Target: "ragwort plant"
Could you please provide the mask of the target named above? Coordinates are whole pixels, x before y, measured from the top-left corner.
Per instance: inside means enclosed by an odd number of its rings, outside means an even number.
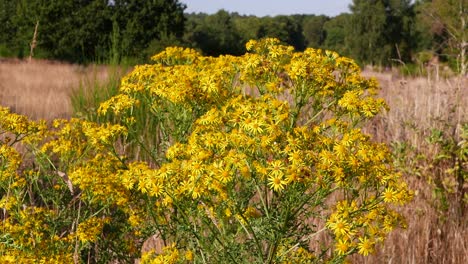
[[[9,112],[7,108],[0,108],[0,132],[1,136],[0,157],[0,187],[2,212],[1,216],[0,263],[67,263],[94,262],[107,263],[113,260],[128,261],[137,256],[139,244],[132,230],[125,224],[128,218],[127,209],[133,205],[130,192],[119,183],[115,173],[117,169],[125,167],[112,150],[112,143],[118,135],[125,132],[123,127],[108,125],[104,126],[80,120],[55,120],[51,126],[42,121],[38,122],[30,121],[26,117]]]
[[[384,145],[374,143],[358,128],[361,123],[377,114],[385,105],[383,100],[373,98],[378,88],[376,81],[362,78],[357,64],[333,52],[309,49],[301,53],[294,52],[293,48],[281,45],[274,39],[247,42],[248,53],[242,57],[222,56],[218,58],[204,57],[189,49],[171,48],[153,57],[156,63],[138,67],[123,80],[120,94],[101,105],[100,112],[104,114],[111,110],[121,116],[130,133],[139,133],[132,129],[132,113],[144,105],[159,122],[158,144],[147,150],[160,160],[155,160],[156,168],[150,168],[140,162],[132,162],[121,177],[127,188],[144,195],[156,205],[143,215],[153,214],[153,219],[142,221],[160,235],[169,247],[161,254],[149,253],[143,257],[148,262],[175,262],[187,260],[204,263],[268,263],[279,262],[342,261],[346,256],[357,252],[367,256],[403,218],[393,209],[393,204],[404,204],[412,197],[406,185],[390,165],[390,153]],[[315,243],[314,237],[326,229],[331,230],[335,245],[324,245],[324,252],[310,252],[310,245]],[[315,226],[317,218],[324,221],[322,226]]]
[[[374,98],[378,88],[375,80],[361,78],[359,67],[352,61],[333,52],[310,49],[296,53],[292,47],[280,45],[276,38],[247,42],[248,53],[242,56],[203,57],[192,49],[170,48],[153,57],[155,64],[139,66],[122,80],[119,94],[102,103],[98,111],[101,115],[113,115],[118,122],[114,124],[100,124],[76,119],[55,121],[51,128],[42,123],[39,130],[31,121],[25,121],[27,131],[18,132],[16,127],[2,125],[2,129],[27,146],[27,151],[38,166],[32,168],[37,182],[48,188],[34,188],[32,179],[20,178],[27,173],[20,170],[21,158],[11,141],[2,140],[1,177],[3,218],[1,251],[7,260],[40,259],[47,261],[61,258],[81,262],[91,261],[98,262],[131,259],[145,238],[156,234],[166,247],[142,253],[142,263],[279,263],[344,262],[346,256],[357,253],[368,256],[396,226],[404,226],[404,219],[396,212],[396,206],[405,204],[412,196],[406,185],[392,166],[391,155],[385,145],[375,143],[360,130],[360,125],[386,107],[383,100]],[[26,217],[44,233],[27,232],[19,217],[26,212],[36,217]],[[151,120],[151,134],[145,134],[145,125],[140,120]],[[11,118],[12,114],[4,110],[0,118]],[[141,151],[144,156],[139,153],[124,153],[129,149]],[[139,118],[144,111],[150,118]],[[321,239],[328,234],[332,239]]]

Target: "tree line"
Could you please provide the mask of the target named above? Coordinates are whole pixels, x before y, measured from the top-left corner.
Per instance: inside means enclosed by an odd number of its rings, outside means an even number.
[[[104,61],[117,61],[123,58],[131,58],[141,61],[170,45],[188,46],[199,50],[205,55],[238,54],[245,53],[245,41],[267,37],[275,37],[299,50],[310,47],[334,50],[343,55],[350,56],[362,64],[384,65],[401,64],[413,62],[424,63],[435,57],[445,61],[458,71],[466,73],[467,0],[353,0],[350,6],[350,12],[331,17],[320,15],[295,15],[268,17],[247,16],[222,10],[212,15],[201,13],[184,14],[185,5],[176,0],[58,0],[54,1],[40,0],[0,0],[0,24],[3,28],[0,32],[0,56],[24,57],[29,55],[33,41],[34,30],[37,25],[37,45],[34,56],[77,62]]]
[[[37,46],[35,50],[36,56],[73,62],[107,61],[116,57],[142,57],[153,41],[169,38],[182,38],[185,18],[183,12],[185,6],[176,0],[64,0],[0,0],[0,24],[2,28],[0,32],[0,55],[7,56],[23,57],[29,55],[35,27],[37,24]]]

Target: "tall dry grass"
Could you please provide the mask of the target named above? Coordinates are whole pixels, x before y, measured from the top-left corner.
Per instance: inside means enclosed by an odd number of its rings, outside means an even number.
[[[377,118],[370,128],[369,132],[373,133],[376,139],[383,142],[400,141],[410,141],[416,145],[421,142],[414,132],[421,128],[434,128],[447,129],[442,126],[444,121],[448,121],[449,125],[455,130],[450,132],[457,134],[460,132],[460,123],[468,121],[468,78],[458,77],[439,79],[427,77],[419,77],[407,78],[401,77],[394,73],[382,73],[363,71],[364,76],[377,78],[382,88],[380,96],[384,98],[390,106],[390,110]]]
[[[9,107],[14,112],[27,115],[34,119],[41,119],[67,118],[72,115],[72,108],[70,100],[70,96],[73,90],[84,85],[92,86],[96,83],[104,82],[109,78],[111,73],[108,67],[92,65],[87,67],[82,66],[41,60],[32,60],[31,62],[19,60],[0,60],[0,105]]]
[[[364,75],[376,77],[382,86],[381,96],[389,103],[390,110],[379,117],[365,129],[374,136],[376,140],[392,145],[405,142],[424,155],[432,155],[435,148],[429,145],[426,139],[433,128],[442,130],[455,139],[460,139],[461,123],[468,123],[468,78],[456,77],[445,79],[439,79],[427,77],[407,78],[399,77],[391,73],[364,72]],[[414,201],[402,210],[408,221],[408,228],[404,230],[398,230],[390,235],[383,247],[379,248],[375,255],[366,258],[358,257],[353,259],[358,263],[451,263],[468,263],[468,216],[465,209],[463,216],[450,211],[442,211],[437,205],[438,201],[434,194],[433,185],[428,184],[428,178],[434,175],[416,175],[410,172],[415,168],[410,168],[404,176],[411,187],[416,193]],[[407,164],[417,164],[418,160],[408,160]],[[406,159],[418,159],[414,156],[407,156]],[[465,181],[465,190],[468,188]]]

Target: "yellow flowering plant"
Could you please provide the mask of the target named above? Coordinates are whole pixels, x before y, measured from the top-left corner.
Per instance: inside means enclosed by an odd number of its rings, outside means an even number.
[[[116,173],[118,169],[126,166],[118,157],[114,143],[118,136],[125,133],[125,128],[117,125],[101,125],[81,120],[55,120],[51,125],[43,121],[36,122],[10,112],[5,108],[0,108],[0,192],[1,196],[0,205],[2,209],[0,228],[0,263],[72,263],[87,262],[92,260],[104,263],[117,259],[129,261],[139,255],[138,248],[141,244],[133,230],[129,228],[127,211],[132,205],[129,191],[118,180]]]
[[[205,57],[190,49],[169,48],[153,57],[154,64],[138,66],[122,80],[119,94],[102,103],[97,112],[102,116],[113,115],[115,123],[99,123],[76,119],[54,121],[52,125],[37,124],[3,110],[0,114],[2,132],[15,135],[13,140],[2,139],[0,154],[3,219],[1,252],[10,259],[31,258],[40,249],[50,261],[60,255],[78,261],[104,262],[117,259],[126,260],[134,257],[145,238],[157,234],[165,247],[144,253],[141,259],[143,263],[283,263],[343,262],[350,254],[370,255],[394,227],[405,225],[395,208],[409,201],[411,193],[392,165],[390,153],[385,145],[372,142],[370,137],[361,131],[360,125],[386,107],[385,102],[375,97],[378,88],[376,80],[363,78],[357,65],[351,60],[332,52],[313,49],[297,52],[291,47],[282,45],[275,38],[247,42],[248,53],[242,56]],[[19,215],[36,211],[37,221],[45,228],[40,239],[48,247],[38,248],[38,234],[24,234]],[[22,158],[14,148],[19,143],[24,144],[37,169],[21,170]],[[36,203],[36,195],[44,200]],[[28,237],[29,244],[21,242]]]
[[[144,215],[155,214],[154,220],[145,223],[178,250],[192,252],[195,262],[221,263],[252,262],[260,263],[286,262],[297,254],[307,255],[310,261],[344,260],[346,256],[355,253],[366,255],[372,252],[376,244],[381,243],[393,228],[403,223],[401,216],[394,210],[394,206],[406,203],[412,196],[406,185],[392,168],[390,154],[386,146],[372,142],[359,128],[363,121],[373,117],[386,106],[384,101],[374,97],[378,89],[376,80],[361,78],[359,67],[352,61],[333,52],[311,49],[296,53],[292,47],[284,46],[274,39],[247,42],[248,53],[243,56],[204,57],[189,49],[171,48],[153,57],[155,64],[141,66],[124,79],[120,95],[102,104],[100,111],[117,108],[122,120],[131,120],[133,112],[144,106],[157,122],[159,133],[152,136],[159,139],[152,149],[146,149],[157,158],[143,170],[141,162],[130,163],[130,169],[122,174],[122,181],[126,183],[128,189],[147,195],[154,204]],[[316,235],[327,228],[336,241],[334,245],[325,245],[324,252],[312,249],[318,240]],[[124,122],[132,134],[132,125]]]

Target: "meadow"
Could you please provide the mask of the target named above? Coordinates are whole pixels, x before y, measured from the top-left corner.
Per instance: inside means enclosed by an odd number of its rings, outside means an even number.
[[[0,61],[0,103],[4,106],[9,107],[12,111],[20,114],[24,114],[34,119],[44,119],[51,120],[57,118],[68,118],[72,116],[73,112],[72,104],[70,99],[72,94],[81,89],[90,90],[95,87],[104,86],[112,81],[118,72],[115,67],[94,65],[86,66],[77,65],[45,60],[32,60],[32,61],[12,59],[4,59]]]
[[[386,143],[391,147],[395,163],[411,189],[415,191],[414,199],[406,206],[398,209],[407,219],[407,228],[394,230],[380,247],[370,256],[352,256],[350,260],[360,263],[463,263],[468,257],[468,229],[466,203],[467,182],[452,177],[454,172],[466,174],[466,161],[457,156],[460,148],[466,148],[466,125],[468,121],[468,94],[466,90],[468,83],[466,78],[454,76],[436,77],[430,74],[425,76],[407,77],[403,76],[397,71],[384,72],[365,70],[362,74],[367,77],[375,77],[382,88],[378,94],[386,100],[390,110],[383,112],[366,125],[365,131],[372,135],[374,141]],[[56,118],[89,117],[98,110],[96,103],[104,101],[117,93],[118,81],[126,70],[113,66],[82,66],[46,61],[25,61],[9,60],[0,62],[0,105],[8,107],[13,112],[25,115],[33,119],[45,119],[49,121]]]

